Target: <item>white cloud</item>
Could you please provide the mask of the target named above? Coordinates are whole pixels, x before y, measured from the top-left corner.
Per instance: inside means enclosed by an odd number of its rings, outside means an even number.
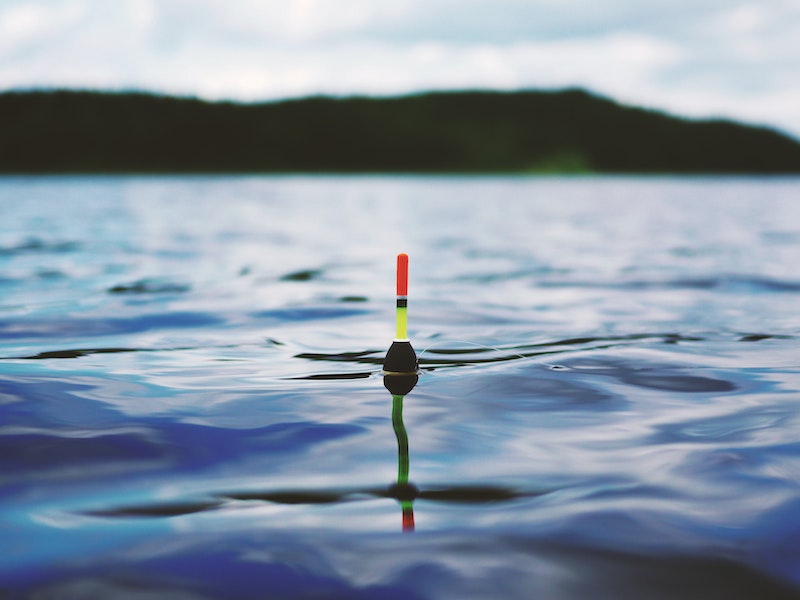
[[[58,38],[61,32],[78,22],[85,7],[82,2],[73,1],[59,3],[54,6],[49,6],[44,3],[30,2],[22,2],[7,4],[5,8],[0,8],[0,59],[4,62],[26,53],[39,53],[43,45],[53,38]]]

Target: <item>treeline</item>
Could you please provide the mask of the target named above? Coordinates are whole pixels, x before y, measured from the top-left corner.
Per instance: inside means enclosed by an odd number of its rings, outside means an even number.
[[[687,120],[652,111],[624,106],[577,89],[553,92],[527,91],[509,93],[480,91],[424,94],[391,98],[341,98],[317,97],[259,104],[217,103],[140,93],[111,93],[68,91],[9,92],[0,95],[0,173],[112,172],[598,172],[625,173],[800,173],[800,143],[775,131],[722,120]]]

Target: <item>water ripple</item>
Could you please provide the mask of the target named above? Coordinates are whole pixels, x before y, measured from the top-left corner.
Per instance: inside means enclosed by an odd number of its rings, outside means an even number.
[[[0,336],[10,339],[74,337],[128,334],[149,331],[207,327],[221,324],[225,321],[216,315],[203,312],[177,312],[157,313],[124,318],[120,317],[65,319],[38,319],[0,320]]]
[[[191,286],[187,284],[183,284],[167,280],[151,279],[143,279],[131,283],[119,284],[109,288],[108,292],[112,294],[134,294],[138,295],[153,294],[177,294],[187,292],[191,290]]]
[[[99,517],[118,518],[140,517],[151,518],[184,516],[196,513],[237,507],[230,504],[231,500],[286,505],[326,505],[385,498],[400,501],[421,500],[433,502],[464,504],[492,504],[542,496],[555,490],[526,490],[490,485],[442,485],[420,490],[411,483],[404,486],[393,485],[386,488],[372,488],[293,490],[272,490],[220,493],[208,498],[175,500],[166,503],[157,502],[86,511],[82,514]]]
[[[37,238],[30,238],[25,241],[16,245],[0,246],[0,256],[12,256],[26,254],[56,254],[73,252],[81,248],[81,244],[75,241],[48,241]]]
[[[724,292],[781,292],[794,293],[800,291],[800,281],[796,280],[771,278],[757,275],[726,275],[718,276],[684,277],[663,280],[637,279],[617,281],[566,280],[546,280],[538,281],[535,285],[545,288],[599,288],[624,291],[637,291],[681,289],[698,290],[714,290]]]
[[[715,378],[684,373],[689,368],[681,365],[626,360],[615,358],[593,358],[572,358],[562,362],[569,368],[581,373],[597,376],[611,377],[632,386],[675,392],[694,393],[711,393],[732,392],[739,387],[733,382]]]

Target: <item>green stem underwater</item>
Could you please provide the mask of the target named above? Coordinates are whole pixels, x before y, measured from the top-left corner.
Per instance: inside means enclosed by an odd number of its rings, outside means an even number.
[[[398,486],[403,486],[408,484],[409,470],[409,457],[408,436],[403,421],[403,396],[393,395],[392,421],[398,445],[398,471],[397,482]]]

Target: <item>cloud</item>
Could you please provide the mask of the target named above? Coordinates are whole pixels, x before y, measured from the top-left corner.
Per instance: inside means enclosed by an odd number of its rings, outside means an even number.
[[[63,31],[76,23],[81,15],[80,6],[76,3],[59,3],[54,6],[49,6],[45,3],[23,2],[12,3],[0,12],[0,61],[7,62],[24,58],[26,54],[39,54],[43,44],[54,38],[58,38]]]
[[[696,116],[719,115],[772,124],[800,135],[799,42],[795,25],[800,21],[800,4],[792,0],[733,1],[729,0],[674,0],[669,3],[646,3],[627,0],[420,0],[377,2],[373,0],[116,0],[5,0],[0,11],[0,89],[46,86],[143,89],[216,99],[260,100],[311,94],[396,94],[422,90],[485,87],[503,89],[582,86],[624,101]]]

